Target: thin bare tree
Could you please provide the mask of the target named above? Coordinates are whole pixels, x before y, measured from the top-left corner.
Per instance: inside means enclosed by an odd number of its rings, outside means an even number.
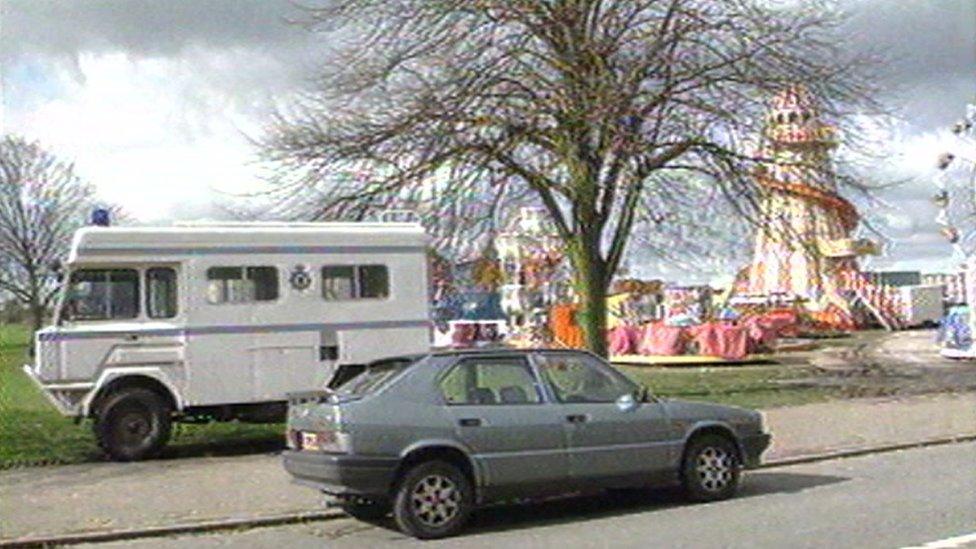
[[[723,199],[733,217],[756,219],[761,191],[751,175],[770,160],[757,153],[768,98],[790,85],[804,85],[821,100],[823,115],[842,127],[844,138],[856,140],[857,115],[878,112],[864,58],[848,55],[838,30],[845,17],[825,1],[782,3],[753,0],[327,0],[324,5],[306,8],[308,28],[323,33],[329,52],[317,89],[277,112],[259,144],[262,157],[272,168],[272,192],[280,203],[318,219],[356,219],[377,208],[413,206],[437,232],[447,227],[456,234],[497,221],[497,209],[521,201],[544,206],[565,245],[583,310],[581,321],[588,349],[605,355],[606,292],[637,227],[653,227],[667,210],[690,202],[668,199],[676,190],[704,188]],[[678,185],[692,175],[706,185]]]
[[[72,164],[59,159],[39,144],[14,135],[5,135],[0,140],[0,268],[0,288],[10,294],[27,308],[34,331],[40,328],[60,286],[55,266],[67,251],[74,230],[83,224],[93,205],[94,189],[76,176]]]

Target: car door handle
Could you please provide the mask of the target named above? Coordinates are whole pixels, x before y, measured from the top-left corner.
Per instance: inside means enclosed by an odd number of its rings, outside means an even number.
[[[459,425],[463,427],[477,427],[482,426],[482,420],[479,418],[464,418],[459,420]]]
[[[571,423],[583,423],[587,421],[587,416],[584,414],[572,414],[566,416],[567,421]]]
[[[123,337],[127,341],[138,341],[139,337],[138,335],[133,334],[129,334]]]

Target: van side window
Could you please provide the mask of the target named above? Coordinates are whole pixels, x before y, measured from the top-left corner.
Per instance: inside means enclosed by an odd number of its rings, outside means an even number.
[[[148,318],[159,319],[171,318],[177,315],[177,282],[175,269],[170,268],[148,268],[145,274],[146,292],[146,310]]]
[[[358,267],[358,285],[360,292],[358,297],[365,298],[385,298],[389,296],[389,276],[387,267],[383,265],[367,265]]]
[[[331,301],[358,299],[380,299],[389,297],[389,273],[386,265],[359,265],[357,266],[324,266],[321,271],[323,284],[322,285],[323,299]]]
[[[342,300],[353,299],[355,295],[354,290],[354,267],[350,266],[326,266],[322,268],[323,290],[323,297],[327,300]]]
[[[212,267],[207,270],[208,287],[207,294],[208,302],[215,304],[226,303],[243,303],[259,301],[272,301],[278,298],[278,273],[276,267],[260,266],[252,267]]]

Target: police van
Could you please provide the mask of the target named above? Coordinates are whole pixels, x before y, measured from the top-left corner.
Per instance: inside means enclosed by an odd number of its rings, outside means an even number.
[[[427,260],[428,239],[419,223],[260,223],[181,225],[166,227],[85,227],[75,234],[66,265],[65,282],[51,325],[35,334],[34,363],[23,368],[64,415],[93,419],[99,445],[116,460],[137,460],[154,454],[167,442],[173,421],[241,420],[258,422],[283,420],[288,393],[323,388],[340,366],[363,365],[381,357],[429,351]]]

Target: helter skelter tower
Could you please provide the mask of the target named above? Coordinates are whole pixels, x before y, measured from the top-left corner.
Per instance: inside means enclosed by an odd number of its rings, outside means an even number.
[[[774,163],[756,174],[761,190],[761,213],[764,229],[757,232],[753,259],[749,270],[748,293],[752,295],[784,294],[816,301],[826,294],[838,295],[858,274],[857,255],[874,252],[871,241],[851,239],[851,235],[858,225],[859,217],[855,207],[838,193],[830,156],[836,145],[834,128],[825,124],[820,118],[816,102],[805,88],[793,85],[774,97],[767,115],[761,156],[774,159]]]

